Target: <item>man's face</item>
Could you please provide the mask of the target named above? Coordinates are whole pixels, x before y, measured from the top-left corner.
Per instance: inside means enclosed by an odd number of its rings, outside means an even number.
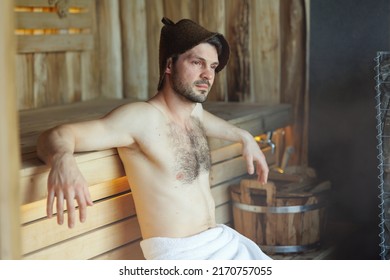
[[[218,65],[218,55],[215,47],[207,43],[202,43],[198,45],[179,56],[176,62],[172,67],[171,76],[171,88],[178,94],[193,102],[202,103],[206,101],[207,97],[215,78],[215,70]]]

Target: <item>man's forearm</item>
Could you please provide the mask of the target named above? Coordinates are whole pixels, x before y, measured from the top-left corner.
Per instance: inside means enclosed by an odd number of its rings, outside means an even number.
[[[233,142],[239,142],[243,144],[250,142],[254,140],[253,136],[247,131],[238,127],[237,127],[230,123],[218,117],[213,115],[206,111],[204,111],[204,125],[206,129],[206,134],[208,137],[217,138]]]
[[[65,126],[61,126],[46,131],[41,134],[38,139],[37,144],[37,154],[40,159],[44,161],[47,165],[51,166],[53,159],[59,156],[66,154],[74,154],[74,138],[71,129]]]

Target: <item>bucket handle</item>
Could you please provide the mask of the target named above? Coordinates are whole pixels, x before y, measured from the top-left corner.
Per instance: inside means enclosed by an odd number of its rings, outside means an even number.
[[[275,204],[276,191],[276,187],[274,183],[273,182],[269,182],[265,184],[261,184],[261,183],[255,180],[244,179],[240,181],[241,197],[241,201],[244,203],[250,204],[252,203],[251,194],[251,189],[265,190],[266,194],[266,200],[267,206],[274,206]]]

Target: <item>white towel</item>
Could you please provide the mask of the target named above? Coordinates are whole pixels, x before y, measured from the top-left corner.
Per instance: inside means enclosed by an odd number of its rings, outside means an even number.
[[[231,260],[270,260],[271,258],[262,252],[258,245],[228,226],[222,224],[193,236],[182,238],[177,238],[155,237],[143,240],[140,244],[145,258],[148,260]]]

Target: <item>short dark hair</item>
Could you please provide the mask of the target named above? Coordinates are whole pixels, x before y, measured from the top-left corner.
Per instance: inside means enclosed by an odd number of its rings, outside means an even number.
[[[220,56],[222,51],[222,47],[223,47],[219,37],[217,36],[212,36],[212,37],[206,40],[205,42],[210,44],[214,46],[216,48],[218,56]]]

